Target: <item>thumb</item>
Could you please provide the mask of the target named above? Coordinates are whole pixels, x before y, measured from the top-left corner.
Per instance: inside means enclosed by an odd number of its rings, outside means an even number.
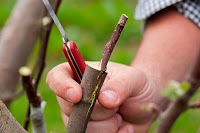
[[[144,88],[148,88],[144,86],[147,86],[148,82],[146,75],[141,71],[133,67],[126,66],[122,66],[127,68],[123,68],[122,71],[118,70],[117,72],[111,71],[113,73],[109,73],[108,71],[108,75],[100,92],[99,97],[98,99],[101,105],[107,108],[114,108],[119,106],[129,97],[133,97],[137,96],[141,93],[142,93]]]

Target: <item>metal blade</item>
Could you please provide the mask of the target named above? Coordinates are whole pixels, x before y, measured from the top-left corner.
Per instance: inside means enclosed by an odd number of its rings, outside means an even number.
[[[48,0],[42,0],[46,7],[48,11],[56,25],[61,34],[63,38],[63,42],[66,44],[69,40],[65,33],[65,32],[60,22],[57,17],[50,4]]]

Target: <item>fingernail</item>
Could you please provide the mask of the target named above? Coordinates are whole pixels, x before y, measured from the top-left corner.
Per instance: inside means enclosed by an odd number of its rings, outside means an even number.
[[[110,90],[106,90],[101,93],[108,98],[106,99],[109,100],[111,102],[116,103],[118,99],[118,98],[117,94],[113,91]]]
[[[134,128],[131,126],[129,126],[128,131],[130,133],[134,133]]]
[[[72,100],[73,93],[73,89],[68,89],[66,93],[67,100],[70,102],[74,102]]]

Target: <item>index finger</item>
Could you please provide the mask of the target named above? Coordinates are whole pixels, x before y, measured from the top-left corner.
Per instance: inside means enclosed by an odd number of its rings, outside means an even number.
[[[82,96],[82,90],[80,86],[74,79],[73,73],[68,63],[63,63],[53,68],[47,75],[46,82],[50,89],[58,96],[68,101],[75,103],[79,102]]]

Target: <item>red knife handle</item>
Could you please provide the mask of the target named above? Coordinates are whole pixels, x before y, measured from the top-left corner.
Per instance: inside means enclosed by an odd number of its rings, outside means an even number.
[[[65,45],[64,43],[63,46],[63,51],[67,60],[68,60],[70,66],[72,70],[75,77],[75,80],[80,83],[81,83],[81,79],[77,72],[77,70],[75,69],[78,69],[74,67],[74,64],[72,60],[74,60],[75,61],[77,65],[79,70],[80,70],[82,76],[85,70],[86,66],[86,65],[84,60],[78,48],[75,43],[76,42],[70,41],[69,41],[67,45],[70,51],[72,56],[73,56],[73,59],[68,55],[66,46]]]

